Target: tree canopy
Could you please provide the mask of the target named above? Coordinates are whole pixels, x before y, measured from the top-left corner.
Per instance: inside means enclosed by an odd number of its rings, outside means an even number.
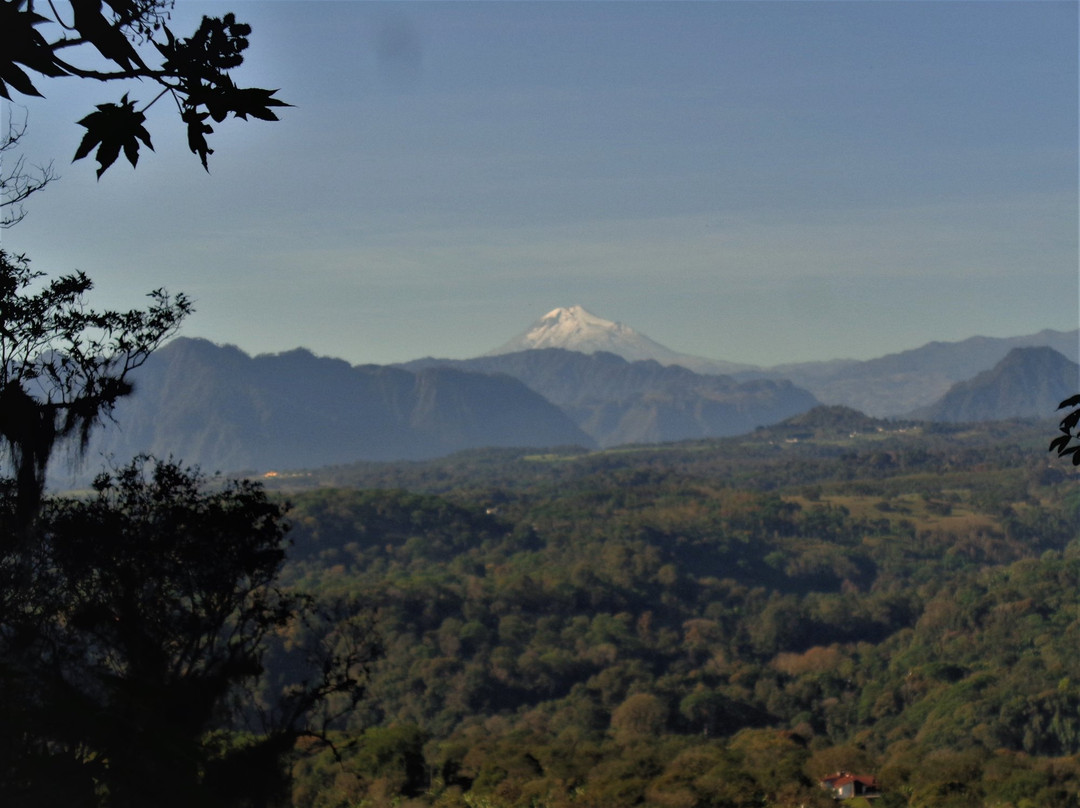
[[[1042,456],[1044,424],[1012,422],[854,434],[825,431],[785,444],[782,427],[724,440],[539,456],[527,450],[474,452],[440,460],[324,469],[279,482],[293,497],[294,541],[282,578],[310,592],[332,592],[375,607],[387,652],[373,666],[368,692],[337,737],[345,766],[316,743],[299,763],[294,803],[307,808],[383,805],[579,808],[586,806],[835,806],[818,780],[840,770],[875,777],[884,790],[880,808],[1076,806],[1080,782],[1080,665],[1075,651],[1079,637],[1080,495],[1073,466]]]
[[[0,671],[6,694],[0,709],[0,795],[7,804],[112,806],[261,805],[287,791],[286,768],[280,762],[300,735],[316,730],[311,721],[331,694],[356,692],[358,667],[368,655],[361,624],[344,624],[314,644],[293,641],[318,663],[307,680],[257,699],[264,657],[279,632],[314,616],[312,599],[280,589],[276,581],[285,557],[285,507],[248,481],[215,482],[174,463],[139,458],[115,473],[99,475],[91,498],[50,498],[43,505],[30,565],[20,570],[21,582],[3,581],[6,600],[0,620],[5,639]]]

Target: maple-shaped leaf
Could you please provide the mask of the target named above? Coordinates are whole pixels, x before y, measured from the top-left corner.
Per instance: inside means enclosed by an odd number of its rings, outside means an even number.
[[[292,106],[272,96],[278,91],[258,88],[237,88],[227,76],[214,87],[203,89],[200,93],[191,93],[191,100],[204,105],[212,118],[217,122],[222,122],[230,113],[239,118],[246,120],[249,115],[262,120],[271,121],[279,120],[269,107],[285,107]]]
[[[145,115],[135,109],[135,103],[125,93],[120,104],[97,104],[97,111],[77,122],[87,129],[72,161],[86,157],[97,147],[95,158],[99,164],[97,172],[98,179],[114,163],[122,150],[133,167],[137,164],[140,146],[140,141],[153,151],[149,133],[144,127]]]

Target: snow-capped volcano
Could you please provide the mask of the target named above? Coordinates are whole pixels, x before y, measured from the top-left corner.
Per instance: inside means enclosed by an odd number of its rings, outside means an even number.
[[[502,346],[485,355],[491,356],[536,349],[557,348],[588,354],[604,351],[618,355],[629,361],[654,360],[665,365],[681,365],[697,371],[715,373],[732,372],[745,366],[709,360],[678,353],[669,349],[627,326],[592,314],[579,305],[554,309],[538,320],[526,331]]]
[[[599,351],[606,351],[620,355],[629,360],[656,358],[657,353],[670,353],[666,348],[639,334],[627,326],[596,316],[578,305],[554,309],[535,322],[527,331],[489,354],[495,355],[533,349],[560,348],[590,354]]]

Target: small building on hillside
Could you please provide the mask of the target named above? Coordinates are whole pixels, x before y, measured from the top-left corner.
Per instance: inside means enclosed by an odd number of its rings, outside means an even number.
[[[881,789],[875,777],[871,775],[855,774],[845,771],[841,771],[821,779],[820,783],[822,787],[830,791],[835,800],[844,800],[859,797],[871,799],[881,796]]]

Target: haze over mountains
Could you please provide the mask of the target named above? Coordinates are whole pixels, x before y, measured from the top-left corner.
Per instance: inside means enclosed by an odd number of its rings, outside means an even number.
[[[1015,347],[1049,346],[1073,362],[1080,362],[1080,330],[1061,332],[1047,329],[1036,334],[1010,338],[973,337],[956,343],[931,342],[921,347],[865,361],[845,359],[780,365],[768,368],[713,360],[676,353],[623,325],[596,316],[577,306],[555,309],[536,321],[527,331],[488,355],[503,354],[513,351],[555,347],[589,354],[605,350],[631,361],[651,359],[665,365],[677,364],[700,373],[729,374],[740,380],[767,378],[787,380],[811,392],[822,403],[848,406],[876,417],[897,417],[933,403],[954,385],[994,366]]]
[[[282,354],[251,357],[232,346],[218,346],[204,340],[179,337],[151,356],[135,378],[136,393],[117,404],[114,424],[108,424],[94,440],[91,451],[125,458],[144,451],[161,456],[172,454],[210,470],[236,470],[311,467],[365,459],[380,460],[429,458],[476,446],[512,446],[594,445],[559,409],[511,377],[470,374],[447,368],[432,368],[416,372],[381,366],[351,366],[343,360],[317,357],[302,348]]]
[[[812,363],[771,368],[761,374],[767,377],[783,377],[807,388],[824,403],[845,405],[877,417],[893,417],[905,415],[919,408],[930,406],[954,385],[992,367],[1015,348],[1049,347],[1074,363],[1080,359],[1080,330],[1065,332],[1044,330],[1035,334],[1009,338],[973,337],[956,343],[932,342],[918,348],[860,362],[851,362],[829,367],[829,363]],[[1036,411],[1030,411],[1027,416],[1036,417]],[[1001,417],[1013,417],[1002,412]]]
[[[1009,339],[977,337],[957,343],[938,343],[864,362],[846,360],[762,368],[723,362],[713,364],[737,370],[726,374],[696,372],[710,361],[678,354],[626,326],[595,316],[577,306],[552,311],[515,339],[484,356],[467,360],[421,359],[399,366],[356,366],[299,349],[281,354],[251,357],[236,348],[188,338],[177,339],[153,355],[135,377],[136,392],[117,407],[116,422],[100,430],[91,444],[90,459],[103,454],[124,458],[142,452],[174,456],[208,469],[228,471],[306,468],[364,460],[423,459],[471,448],[506,446],[541,448],[574,445],[587,448],[734,435],[779,422],[823,404],[848,406],[875,417],[912,417],[956,421],[1027,417],[1052,418],[1057,402],[1080,389],[1077,364],[1080,334],[1050,331]]]
[[[1022,347],[1012,349],[998,364],[971,379],[953,385],[943,397],[933,404],[910,413],[913,418],[932,421],[967,422],[1029,417],[1033,413],[1052,413],[1059,403],[1080,390],[1080,366],[1050,347]]]
[[[784,380],[757,379],[740,382],[730,376],[698,374],[679,365],[663,365],[653,359],[633,361],[603,350],[590,354],[552,347],[526,350],[468,360],[418,360],[404,366],[414,370],[447,367],[485,374],[500,374],[514,377],[556,405],[602,447],[631,443],[647,443],[735,435],[778,421],[816,406],[819,402],[808,392]]]

